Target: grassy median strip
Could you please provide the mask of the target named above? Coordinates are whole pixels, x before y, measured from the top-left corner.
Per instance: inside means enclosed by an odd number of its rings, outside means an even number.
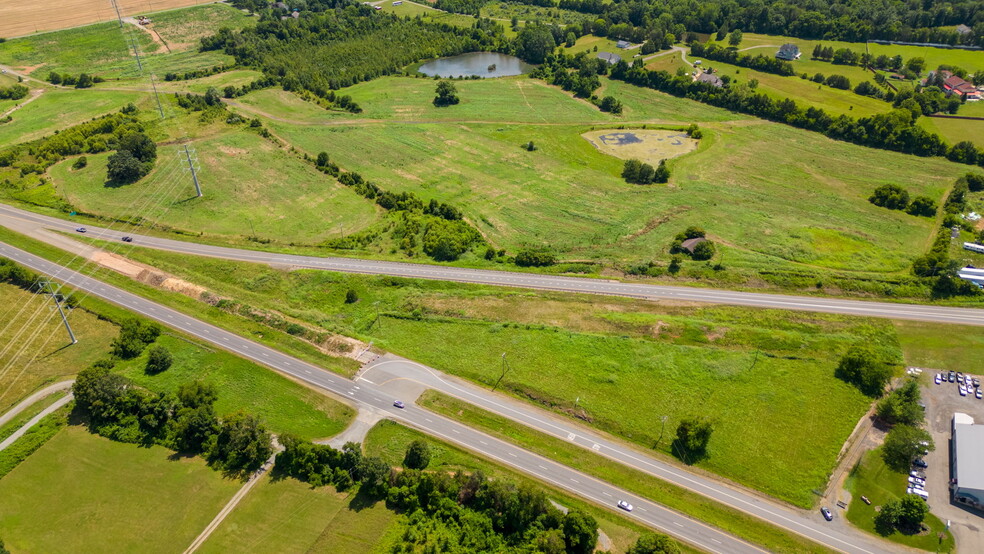
[[[500,417],[444,394],[432,390],[424,393],[418,404],[475,428],[523,447],[531,451],[640,495],[772,551],[787,552],[834,552],[801,536],[775,527],[757,518],[722,505],[714,501],[599,455]]]

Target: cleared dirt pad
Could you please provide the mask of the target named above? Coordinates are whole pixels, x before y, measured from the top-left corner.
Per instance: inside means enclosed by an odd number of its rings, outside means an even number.
[[[662,159],[670,159],[694,151],[698,145],[698,141],[687,136],[685,132],[665,130],[599,130],[586,133],[581,135],[600,151],[606,154],[622,159],[635,159],[655,165]]]
[[[117,15],[110,0],[50,0],[41,4],[28,2],[0,2],[0,37],[10,38],[39,32],[63,29],[116,19]],[[206,0],[116,0],[122,17],[130,16],[176,8],[214,3]]]

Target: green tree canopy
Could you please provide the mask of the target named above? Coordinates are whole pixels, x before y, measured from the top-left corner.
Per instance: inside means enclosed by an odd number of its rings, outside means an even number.
[[[519,34],[516,40],[517,50],[517,56],[532,64],[538,64],[543,63],[548,55],[552,52],[556,45],[553,35],[548,27],[541,25],[527,25]]]
[[[404,459],[403,464],[405,468],[421,470],[425,469],[429,464],[431,456],[430,447],[426,441],[422,440],[414,440],[408,447]]]
[[[912,461],[921,455],[923,451],[930,450],[934,448],[932,439],[928,432],[923,429],[909,425],[897,425],[888,432],[882,448],[882,456],[887,466],[899,472],[907,472]]]
[[[626,554],[678,554],[681,552],[677,543],[667,535],[652,532],[642,534],[634,545],[627,550]]]
[[[682,420],[677,427],[676,436],[673,446],[675,453],[685,461],[693,461],[706,455],[706,451],[713,431],[713,424],[707,419],[703,417],[690,417]]]
[[[844,381],[854,385],[866,395],[874,397],[881,396],[892,374],[891,368],[879,360],[872,349],[866,344],[856,344],[849,349],[841,359],[835,371],[835,376]]]
[[[440,107],[457,104],[461,101],[457,95],[457,90],[455,86],[451,81],[445,80],[440,80],[436,88],[436,96],[433,102],[434,105]]]
[[[877,416],[887,423],[912,425],[924,420],[924,410],[920,404],[921,397],[918,383],[913,380],[909,380],[901,387],[893,391],[879,402],[876,409]]]
[[[169,350],[163,346],[155,345],[148,350],[148,359],[145,368],[145,372],[149,374],[157,374],[169,369],[173,362],[173,358]]]
[[[575,554],[588,554],[594,551],[598,537],[598,526],[596,520],[591,516],[577,509],[572,509],[563,517],[563,530],[568,553]]]

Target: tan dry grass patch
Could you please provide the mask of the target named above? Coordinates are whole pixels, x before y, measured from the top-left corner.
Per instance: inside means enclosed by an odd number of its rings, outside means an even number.
[[[615,130],[610,129],[586,132],[582,136],[603,153],[622,159],[636,159],[654,165],[658,164],[660,160],[674,158],[696,150],[698,141],[689,137],[682,131],[633,129],[625,130]]]

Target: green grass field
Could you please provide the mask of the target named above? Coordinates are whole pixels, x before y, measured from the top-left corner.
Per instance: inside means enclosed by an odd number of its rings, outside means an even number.
[[[776,264],[803,269],[829,269],[889,273],[907,271],[912,258],[926,247],[935,226],[932,220],[884,210],[866,202],[873,189],[883,183],[899,183],[913,193],[940,199],[964,168],[952,163],[863,148],[778,124],[745,119],[719,124],[705,123],[705,137],[699,151],[672,161],[670,187],[629,186],[619,177],[622,161],[599,153],[579,135],[592,126],[534,125],[470,122],[477,114],[465,105],[456,124],[312,125],[269,121],[276,133],[309,154],[324,150],[345,169],[357,171],[389,190],[408,191],[457,205],[494,245],[513,251],[526,244],[551,246],[565,258],[598,260],[606,263],[664,258],[673,236],[688,225],[701,226],[726,249],[730,265],[776,269]],[[659,115],[685,126],[705,112],[716,118],[724,112],[695,105],[694,119],[672,112],[673,101],[650,107],[635,100],[648,117]],[[470,81],[485,89],[485,99],[494,93],[515,94],[516,80]],[[391,96],[403,97],[401,84],[422,97],[419,106],[427,106],[424,96],[431,94],[413,79],[393,79]],[[519,147],[531,139],[539,148],[531,153]],[[501,121],[505,115],[491,110],[490,117]],[[352,95],[368,107],[375,102]],[[578,102],[571,99],[566,105],[579,110]],[[782,144],[780,158],[776,157],[776,144]],[[462,98],[468,98],[468,89],[462,86]],[[650,91],[660,102],[666,97]]]
[[[213,34],[222,27],[240,29],[254,25],[258,18],[248,16],[240,10],[226,4],[209,4],[189,8],[149,14],[152,20],[149,28],[155,31],[168,46],[172,52],[183,50],[194,50],[198,48],[200,38]]]
[[[667,414],[670,433],[681,418],[700,413],[714,417],[717,426],[709,458],[701,466],[803,506],[813,504],[811,489],[823,486],[841,445],[869,404],[866,398],[832,376],[839,355],[856,340],[870,340],[882,346],[889,359],[901,359],[893,328],[885,322],[815,314],[789,313],[722,307],[672,307],[631,300],[526,292],[441,282],[397,280],[313,271],[290,272],[248,264],[201,259],[137,249],[133,257],[223,295],[289,315],[336,332],[357,337],[420,362],[481,383],[491,383],[499,376],[502,352],[508,352],[511,370],[502,384],[508,391],[549,403],[562,413],[573,414],[575,401],[595,426],[651,448],[659,437],[659,418]],[[348,289],[356,290],[361,301],[351,305],[343,302]],[[380,326],[372,326],[377,301],[385,316]],[[669,440],[664,437],[657,449],[669,453]]]
[[[341,432],[354,417],[354,410],[344,403],[289,379],[270,370],[228,353],[192,343],[171,335],[163,335],[156,343],[171,351],[175,363],[166,371],[156,375],[145,374],[147,352],[131,361],[118,363],[117,369],[139,385],[161,392],[175,392],[180,385],[196,380],[215,385],[219,392],[219,398],[215,406],[217,414],[224,415],[241,409],[257,416],[276,434],[291,433],[307,439],[327,438]]]
[[[82,91],[68,90],[48,90],[39,97],[13,114],[14,120],[0,126],[0,145],[10,145],[33,140],[100,115],[117,111],[128,103],[133,102],[141,107],[150,107],[148,95],[139,92],[109,91],[91,89]]]
[[[552,7],[545,7],[509,2],[497,2],[489,2],[481,8],[481,16],[501,20],[504,26],[509,28],[511,18],[516,17],[522,26],[527,22],[531,23],[535,21],[548,24],[554,23],[561,25],[577,24],[586,19],[590,19],[589,15],[574,11]]]
[[[80,343],[71,345],[59,315],[51,310],[53,306],[47,297],[31,294],[10,284],[0,284],[0,357],[0,414],[5,412],[29,394],[45,385],[67,379],[108,353],[110,343],[118,333],[118,327],[83,310],[75,310],[68,316]]]
[[[338,493],[331,487],[314,488],[293,478],[272,478],[268,475],[259,482],[203,545],[199,552],[341,552],[354,554],[380,552],[391,543],[393,533],[399,530],[399,516],[379,502],[365,508],[353,493]]]
[[[969,140],[979,147],[984,147],[984,121],[959,119],[922,117],[918,120],[919,124],[927,130],[938,134],[951,144]],[[968,104],[960,109],[959,116],[984,117],[984,104],[978,102],[974,104]]]
[[[159,85],[161,90],[181,92],[190,92],[200,94],[204,94],[209,88],[214,87],[221,92],[224,87],[229,86],[233,86],[240,87],[248,84],[262,76],[261,72],[253,70],[233,70],[202,78],[185,81],[164,82]],[[275,89],[264,89],[270,91]]]
[[[898,333],[899,339],[907,364],[927,368],[960,371],[966,371],[981,367],[982,355],[984,351],[984,335],[978,327],[947,325],[910,321],[898,321],[894,323]]]
[[[205,527],[241,485],[239,481],[225,479],[199,458],[174,458],[169,450],[156,446],[146,448],[115,442],[89,433],[83,427],[71,426],[64,429],[0,481],[0,533],[10,550],[27,552],[104,552],[111,551],[170,552],[183,550]]]
[[[431,471],[463,472],[470,473],[479,470],[492,479],[506,479],[515,483],[529,482],[546,489],[549,498],[568,508],[578,508],[586,511],[598,521],[599,528],[609,536],[616,552],[623,552],[635,542],[643,529],[615,515],[611,506],[606,510],[572,497],[540,482],[527,477],[501,465],[433,438],[389,420],[383,420],[370,431],[363,445],[365,454],[379,456],[394,466],[401,466],[407,445],[414,440],[426,440],[431,448],[431,459],[427,469]]]
[[[847,512],[847,519],[856,526],[875,535],[874,518],[876,514],[875,508],[904,495],[907,484],[907,475],[891,471],[883,462],[880,448],[866,453],[860,462],[852,471],[846,483],[846,488],[852,493],[852,499]],[[897,531],[884,538],[911,547],[927,551],[952,552],[955,548],[953,536],[946,530],[943,521],[929,513],[923,523],[931,529],[924,535],[906,535]],[[861,499],[862,494],[871,501],[871,505],[865,504]],[[941,541],[937,538],[941,532],[946,537]]]
[[[159,158],[155,170],[135,184],[117,187],[106,185],[106,161],[108,153],[88,156],[88,167],[76,171],[71,168],[73,160],[65,160],[50,170],[53,182],[59,194],[80,210],[110,217],[119,217],[140,213],[152,221],[167,212],[163,220],[169,227],[193,232],[242,237],[255,235],[285,242],[296,241],[314,242],[359,231],[374,223],[380,210],[368,201],[252,132],[231,129],[191,142],[201,166],[198,174],[203,186],[204,196],[196,200],[190,177],[178,167],[177,152],[174,147],[159,149]]]
[[[702,496],[621,464],[560,439],[541,433],[448,396],[431,390],[424,393],[417,403],[427,408],[573,468],[628,490],[726,531],[771,551],[782,552],[819,552],[824,550],[821,546],[792,533],[787,532],[737,510],[725,507]]]
[[[26,71],[36,78],[45,79],[51,71],[74,73],[88,72],[106,77],[133,76],[137,71],[130,44],[131,36],[141,52],[154,52],[157,48],[149,34],[136,29],[126,34],[115,21],[92,25],[15,39],[0,44],[0,63]]]
[[[382,11],[390,12],[402,17],[408,17],[415,18],[420,16],[423,21],[451,25],[463,28],[470,28],[476,23],[476,18],[468,15],[451,13],[429,7],[426,0],[420,0],[420,2],[405,1],[401,4],[396,6],[392,5],[393,0],[385,0],[375,5],[382,7]]]

